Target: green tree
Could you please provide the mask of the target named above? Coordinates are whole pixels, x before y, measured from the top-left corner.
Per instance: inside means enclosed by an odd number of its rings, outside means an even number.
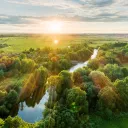
[[[81,84],[81,83],[89,81],[88,75],[89,71],[88,70],[83,68],[81,68],[77,69],[76,71],[74,71],[72,76],[74,84]]]
[[[27,59],[22,59],[21,62],[21,72],[23,73],[32,72],[35,68],[36,65],[34,61],[35,60],[29,59],[25,58]]]
[[[76,112],[80,114],[84,114],[83,113],[87,114],[88,112],[88,103],[86,99],[86,92],[82,90],[78,87],[74,87],[74,88],[68,90],[67,93],[66,103],[70,109],[74,112]]]
[[[97,71],[92,71],[89,76],[90,76],[90,77],[94,83],[94,85],[98,87],[98,88],[102,88],[106,86],[112,86],[112,84],[109,78],[106,76],[105,75],[103,72]]]
[[[72,86],[72,84],[71,73],[65,70],[61,71],[59,74],[59,76],[62,77],[62,90],[65,90],[67,88],[71,88]]]
[[[5,123],[3,119],[0,118],[0,127],[3,128],[4,128],[4,123]]]
[[[40,67],[39,68],[35,70],[34,76],[35,82],[36,80],[36,85],[39,86],[44,86],[46,82],[48,77],[48,73],[47,69],[42,66]]]
[[[93,70],[95,70],[99,68],[99,61],[96,59],[90,59],[87,65],[87,66]]]
[[[17,103],[18,99],[18,95],[16,91],[15,90],[11,90],[6,97],[6,100],[5,98],[7,105],[9,104],[13,105]]]
[[[104,72],[106,76],[109,76],[107,77],[111,79],[111,81],[116,81],[114,80],[123,78],[124,75],[122,71],[121,67],[120,67],[116,64],[108,64],[103,68],[103,72]]]
[[[98,95],[99,99],[98,104],[98,108],[103,111],[107,108],[111,110],[111,111],[115,111],[117,107],[117,104],[119,99],[118,98],[118,93],[117,95],[116,91],[114,87],[106,86],[102,89],[101,89]]]
[[[3,79],[4,77],[4,71],[2,70],[0,70],[0,79]]]
[[[119,102],[118,107],[122,110],[127,110],[128,104],[128,77],[125,78],[121,80],[116,80],[114,84],[116,87],[118,93],[120,97],[120,104]]]

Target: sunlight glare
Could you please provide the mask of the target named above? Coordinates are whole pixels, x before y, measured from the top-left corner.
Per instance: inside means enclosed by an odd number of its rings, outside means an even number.
[[[50,31],[53,33],[60,33],[62,28],[62,22],[54,20],[54,21],[49,22],[49,26],[48,26]]]
[[[58,44],[60,42],[58,40],[54,40],[54,44]]]

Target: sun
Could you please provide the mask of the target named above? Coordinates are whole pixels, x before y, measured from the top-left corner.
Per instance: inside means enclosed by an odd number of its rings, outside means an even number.
[[[49,27],[49,31],[52,33],[60,33],[62,28],[62,22],[54,20],[54,21],[49,22],[49,26],[47,27]]]
[[[58,44],[59,42],[59,40],[54,40],[54,44]]]

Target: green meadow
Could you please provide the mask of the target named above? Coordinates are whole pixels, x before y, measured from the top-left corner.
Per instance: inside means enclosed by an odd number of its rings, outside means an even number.
[[[104,43],[113,43],[119,41],[127,41],[128,39],[128,38],[122,38],[120,37],[116,38],[112,37],[104,36],[81,35],[46,35],[28,36],[22,36],[18,35],[20,36],[4,37],[0,37],[0,44],[4,44],[3,43],[8,45],[8,47],[1,48],[0,51],[9,52],[13,52],[13,53],[17,52],[21,52],[28,49],[32,48],[37,49],[35,48],[40,48],[40,49],[46,46],[46,47],[59,48],[63,48],[69,46],[71,44],[81,43],[86,42],[90,43],[91,45],[95,47],[95,46],[99,46],[103,44]],[[58,40],[60,42],[56,45],[55,43],[54,45],[54,40]]]

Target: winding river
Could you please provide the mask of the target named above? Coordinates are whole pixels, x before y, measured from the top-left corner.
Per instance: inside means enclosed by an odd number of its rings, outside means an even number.
[[[28,102],[29,102],[29,104],[25,102],[20,103],[18,107],[18,116],[20,117],[27,122],[33,123],[42,119],[43,118],[42,116],[42,112],[43,112],[45,108],[45,103],[48,101],[49,95],[47,91],[44,96],[43,95],[41,99],[38,104],[36,101],[36,104],[32,105],[30,104],[33,103],[33,99],[30,98]],[[78,69],[79,68],[83,68],[81,67],[87,66],[88,61],[84,62],[79,63],[71,68],[70,67],[69,72],[71,72],[71,73]],[[93,53],[90,59],[92,59],[96,58],[96,57],[98,53],[98,49],[94,49]],[[37,98],[38,100],[40,99],[38,98]],[[34,100],[35,102],[35,97]]]
[[[87,66],[88,62],[89,61],[87,61],[79,63],[71,68],[70,68],[69,72],[71,72],[71,73],[78,69],[79,68],[83,68],[81,67]],[[96,58],[96,57],[98,53],[98,49],[94,49],[93,53],[90,59],[92,59]]]

